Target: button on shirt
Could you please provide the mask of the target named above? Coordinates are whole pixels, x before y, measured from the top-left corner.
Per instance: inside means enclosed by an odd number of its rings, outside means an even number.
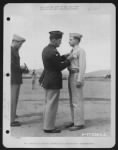
[[[86,55],[84,50],[78,46],[75,46],[71,52],[71,54],[73,58],[71,61],[71,65],[70,65],[69,69],[79,69],[79,71],[77,80],[78,82],[81,81],[79,82],[83,81],[86,68]]]

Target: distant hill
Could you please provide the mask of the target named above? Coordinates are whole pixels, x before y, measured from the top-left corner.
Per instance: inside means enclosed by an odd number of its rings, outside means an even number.
[[[85,74],[85,77],[105,77],[107,75],[111,75],[111,71],[109,70],[97,70],[99,71],[90,72]]]
[[[97,70],[95,71],[86,73],[85,76],[86,77],[105,77],[107,75],[111,74],[111,71],[109,70]],[[63,73],[63,76],[68,76],[68,72],[69,71],[65,70],[61,73]],[[42,73],[43,69],[37,69],[36,72],[40,74]]]
[[[109,70],[99,70],[91,72],[85,74],[85,78],[105,78],[108,74],[108,76],[111,75],[111,71]],[[68,79],[68,71],[66,70],[62,72],[63,76],[64,81],[65,80]],[[37,75],[38,78],[41,74],[43,70],[44,69],[36,69]],[[27,78],[31,78],[32,71],[31,70],[29,74],[24,74],[23,77]]]

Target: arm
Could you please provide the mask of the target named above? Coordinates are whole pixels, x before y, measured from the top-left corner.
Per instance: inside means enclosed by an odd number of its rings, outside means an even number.
[[[70,54],[70,53],[66,54],[65,54],[61,56],[61,61],[65,61]]]
[[[79,60],[79,72],[77,82],[82,82],[83,80],[86,68],[86,55],[84,50],[82,50],[80,51]]]
[[[63,61],[62,60],[60,54],[58,52],[54,52],[51,57],[52,58],[50,58],[53,65],[55,69],[61,71],[70,65],[70,61],[66,59]]]
[[[21,66],[20,68],[22,73],[29,73],[29,70],[26,64],[24,62],[24,66]]]
[[[15,54],[11,53],[11,71],[14,73],[21,73],[20,62],[19,58],[18,58],[15,56],[13,55]]]
[[[45,73],[45,71],[44,69],[39,78],[39,84],[41,85],[43,81]]]

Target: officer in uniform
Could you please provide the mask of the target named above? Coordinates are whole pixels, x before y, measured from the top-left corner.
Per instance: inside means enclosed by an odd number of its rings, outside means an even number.
[[[39,80],[45,90],[46,101],[45,102],[44,122],[44,132],[49,133],[59,133],[61,132],[59,129],[55,128],[56,113],[58,108],[58,104],[60,92],[60,90],[62,87],[62,75],[61,71],[70,65],[70,58],[66,59],[67,57],[67,55],[60,56],[60,55],[56,48],[60,46],[62,38],[63,33],[59,31],[53,31],[48,33],[50,33],[50,41],[49,45],[45,47],[42,53],[42,61],[43,59],[44,70],[41,77],[41,81]]]
[[[36,72],[37,71],[33,70],[32,75],[32,90],[35,89],[36,78],[37,78]]]
[[[12,40],[11,49],[11,126],[19,126],[22,124],[20,123],[21,122],[15,121],[16,115],[16,111],[18,100],[20,88],[21,82],[22,84],[22,73],[25,72],[23,73],[28,73],[28,68],[27,70],[26,66],[21,66],[20,68],[20,63],[19,50],[22,45],[26,40],[23,38],[17,35],[14,35]]]
[[[69,73],[69,77],[68,81],[69,89],[70,102],[71,114],[72,118],[73,126],[68,129],[71,131],[73,131],[78,130],[84,128],[84,108],[83,93],[84,77],[86,66],[86,56],[85,51],[81,48],[79,46],[80,40],[81,42],[82,35],[77,33],[70,33],[70,38],[69,43],[72,48],[72,50],[69,57],[72,57],[71,61],[71,65],[68,67]]]

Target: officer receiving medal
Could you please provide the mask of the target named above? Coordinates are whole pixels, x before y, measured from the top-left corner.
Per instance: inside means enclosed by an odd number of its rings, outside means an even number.
[[[72,131],[79,130],[83,128],[84,128],[85,123],[84,120],[84,106],[83,95],[84,77],[85,72],[86,68],[86,56],[85,51],[81,48],[80,48],[79,44],[81,40],[82,36],[81,34],[77,33],[70,33],[70,36],[69,43],[72,48],[70,55],[69,54],[68,58],[71,57],[71,63],[69,67],[68,66],[69,73],[68,84],[69,88],[70,106],[71,110],[72,124],[73,124],[71,128],[68,130]]]

